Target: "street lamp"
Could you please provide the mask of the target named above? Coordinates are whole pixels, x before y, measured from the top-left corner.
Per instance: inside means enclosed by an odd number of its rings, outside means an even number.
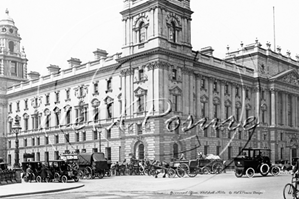
[[[13,126],[12,127],[12,134],[13,132],[16,136],[15,143],[15,158],[14,169],[20,169],[19,156],[19,144],[18,135],[21,129],[21,127],[19,123],[19,119],[17,116],[15,119],[15,122]]]
[[[15,120],[15,122],[11,129],[12,129],[12,133],[14,133],[16,134],[15,145],[15,162],[13,168],[15,170],[16,174],[16,181],[19,183],[21,183],[21,169],[19,161],[19,144],[18,135],[21,129],[21,127],[19,123],[19,119],[16,115]]]

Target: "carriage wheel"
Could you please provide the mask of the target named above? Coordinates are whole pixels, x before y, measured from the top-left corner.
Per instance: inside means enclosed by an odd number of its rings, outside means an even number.
[[[185,174],[189,174],[190,173],[190,169],[188,165],[184,163],[182,163],[178,166],[181,168],[185,171]]]
[[[84,176],[89,179],[92,179],[93,175],[93,172],[91,167],[86,167],[84,170]]]
[[[84,179],[84,173],[81,169],[80,171],[79,169],[78,174],[79,179]]]
[[[68,179],[66,175],[63,175],[61,179],[62,183],[67,183],[68,181]]]
[[[74,179],[75,182],[78,182],[79,180],[78,176],[75,176]]]
[[[186,173],[184,169],[180,167],[177,167],[176,170],[177,175],[179,178],[184,177],[184,176]]]
[[[206,167],[202,168],[202,172],[203,174],[207,174],[211,173],[210,169],[208,168],[210,167],[204,166]]]
[[[255,172],[255,170],[254,169],[250,167],[250,169],[249,167],[246,171],[246,176],[247,174],[248,178],[252,178],[254,176]]]
[[[223,168],[223,164],[220,162],[215,162],[212,166],[212,173],[219,174],[222,172]]]
[[[241,170],[236,170],[235,172],[235,176],[239,178],[243,176],[243,171]]]
[[[168,169],[167,170],[167,174],[169,178],[174,178],[176,174],[176,171],[174,169],[170,168]]]
[[[36,178],[36,182],[39,183],[43,182],[42,181],[42,180],[41,176],[37,176]]]
[[[61,179],[59,174],[56,172],[54,175],[54,181],[59,182],[60,182]]]
[[[271,174],[275,176],[279,175],[280,171],[279,167],[277,166],[272,166],[271,170]]]
[[[263,163],[260,167],[260,172],[262,176],[266,176],[268,173],[270,168],[269,165],[264,163],[264,165]]]

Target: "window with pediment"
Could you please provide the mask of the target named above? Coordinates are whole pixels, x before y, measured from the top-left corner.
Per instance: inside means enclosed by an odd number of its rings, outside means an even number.
[[[56,98],[55,104],[60,103],[60,93],[61,92],[57,91],[55,93],[55,100]]]
[[[28,99],[25,99],[24,102],[24,108],[25,106],[24,110],[28,110]]]
[[[235,95],[236,97],[240,97],[240,89],[238,85],[235,87]]]
[[[225,95],[230,95],[229,86],[229,84],[227,82],[225,85]]]
[[[139,36],[139,43],[141,43],[145,42],[146,38],[146,30],[145,23],[142,21],[141,23],[140,21],[138,34]]]
[[[70,97],[70,88],[69,88],[65,90],[66,92],[66,99],[65,100],[66,102],[71,100]]]
[[[217,97],[216,96],[213,100],[214,112],[214,118],[218,118],[218,117],[219,109],[218,111],[220,103],[220,99]]]
[[[41,118],[39,113],[37,112],[39,111],[35,111],[34,114],[31,115],[32,121],[32,130],[37,130],[41,121]]]
[[[12,133],[12,129],[13,119],[12,117],[8,117],[8,132],[11,133]]]
[[[251,105],[250,104],[246,104],[246,111],[245,109],[246,113],[246,119],[250,117]]]
[[[267,105],[266,104],[262,104],[261,107],[261,122],[264,124],[266,124],[266,119]]]
[[[169,32],[169,37],[170,41],[171,41],[175,43],[176,43],[176,38],[177,40],[176,35],[176,25],[174,21],[172,21],[170,25]]]
[[[45,109],[44,111],[45,119],[45,128],[50,128],[51,114],[51,113],[49,109]]]

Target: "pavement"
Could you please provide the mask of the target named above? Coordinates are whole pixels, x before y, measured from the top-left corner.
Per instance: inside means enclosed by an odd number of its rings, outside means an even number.
[[[21,183],[9,184],[0,186],[0,198],[9,197],[19,196],[36,194],[47,193],[63,191],[74,189],[76,189],[84,186],[83,184],[79,183],[71,182],[73,183],[34,183],[36,182],[28,183],[23,182]]]

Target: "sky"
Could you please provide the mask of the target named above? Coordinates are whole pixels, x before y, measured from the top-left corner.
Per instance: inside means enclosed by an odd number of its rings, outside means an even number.
[[[48,74],[47,68],[50,64],[57,65],[63,69],[69,68],[67,60],[72,57],[80,59],[83,63],[94,60],[93,52],[98,48],[106,50],[111,55],[122,51],[123,40],[122,25],[122,18],[120,12],[123,8],[123,0],[36,0],[0,0],[0,17],[5,13],[5,9],[8,8],[10,16],[13,18],[16,25],[22,38],[21,46],[24,46],[28,61],[28,71],[38,71],[42,76]],[[242,42],[246,45],[255,42],[256,37],[265,49],[267,41],[271,42],[271,48],[274,49],[273,12],[273,6],[275,9],[275,30],[276,46],[279,45],[282,49],[282,54],[286,54],[287,49],[291,52],[291,56],[295,59],[295,55],[299,53],[299,0],[191,0],[191,10],[194,11],[192,18],[192,42],[193,50],[199,50],[210,45],[214,50],[214,56],[223,59],[227,51],[226,47],[229,46],[231,51],[237,50]]]

